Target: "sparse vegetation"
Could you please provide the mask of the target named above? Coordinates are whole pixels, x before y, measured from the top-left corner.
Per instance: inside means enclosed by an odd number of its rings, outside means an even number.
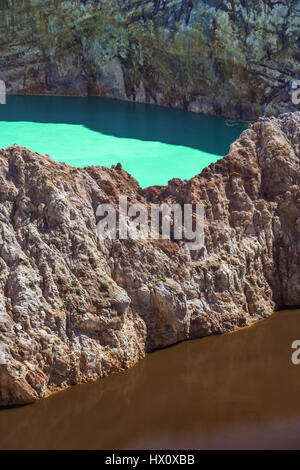
[[[101,282],[101,289],[105,291],[108,291],[109,289],[109,285],[105,282]]]
[[[78,287],[79,285],[77,281],[73,280],[72,283],[72,287]]]
[[[26,266],[27,268],[30,264],[29,261],[25,260],[22,260],[22,264]]]
[[[166,278],[162,277],[163,278],[159,278],[155,281],[158,282],[166,282]]]

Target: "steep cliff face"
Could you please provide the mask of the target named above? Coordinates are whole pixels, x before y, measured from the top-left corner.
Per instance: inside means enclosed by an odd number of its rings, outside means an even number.
[[[300,305],[300,113],[282,115],[277,119],[262,119],[245,131],[232,146],[230,154],[209,167],[190,181],[172,180],[167,187],[140,189],[136,181],[118,166],[112,169],[97,167],[75,169],[16,146],[0,151],[0,405],[6,405],[30,402],[69,385],[92,380],[131,366],[148,351],[191,338],[223,333],[251,323],[270,314],[276,307]],[[109,202],[117,206],[120,195],[126,195],[131,203],[200,203],[205,206],[205,247],[197,251],[188,251],[184,242],[164,240],[100,240],[96,233],[96,210],[99,204]]]
[[[2,0],[0,7],[0,79],[5,80],[9,91],[17,93],[93,94],[179,107],[210,114],[218,114],[251,120],[264,113],[273,114],[294,109],[291,100],[291,81],[300,77],[299,62],[300,55],[299,28],[300,2],[296,0],[285,2],[265,0],[260,1],[220,0],[100,0]]]

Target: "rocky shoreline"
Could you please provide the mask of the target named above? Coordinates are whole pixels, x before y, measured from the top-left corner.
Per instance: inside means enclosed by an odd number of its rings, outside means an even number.
[[[263,115],[277,115],[284,112],[297,111],[291,100],[292,81],[299,79],[299,41],[295,40],[298,36],[299,4],[294,0],[286,2],[223,0],[218,1],[206,0],[128,0],[121,2],[117,0],[29,0],[18,2],[11,0],[2,0],[0,10],[0,80],[5,80],[8,93],[74,95],[97,95],[182,108],[190,111],[223,116],[246,120],[254,120]]]
[[[137,182],[119,166],[111,168],[97,167],[76,169],[16,146],[0,150],[0,406],[7,406],[29,403],[72,385],[93,380],[133,366],[147,352],[189,339],[227,332],[253,323],[283,306],[300,305],[300,113],[290,113],[274,118],[263,118],[249,127],[231,147],[229,155],[211,165],[190,181],[173,180],[165,187],[140,188]],[[188,252],[184,243],[165,240],[150,241],[134,240],[99,240],[96,230],[96,209],[101,202],[117,205],[119,195],[126,195],[131,203],[202,203],[205,207],[205,249]]]

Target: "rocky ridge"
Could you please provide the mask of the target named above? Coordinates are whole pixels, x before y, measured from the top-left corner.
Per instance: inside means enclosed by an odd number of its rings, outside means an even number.
[[[231,147],[229,155],[211,165],[190,181],[173,180],[165,187],[152,187],[142,190],[136,181],[119,166],[111,168],[97,167],[76,169],[16,146],[0,151],[0,402],[4,406],[28,403],[71,385],[96,379],[132,366],[149,351],[189,339],[228,332],[268,316],[281,306],[300,306],[300,113],[292,113],[273,118],[263,118],[249,127]],[[99,240],[96,230],[98,204],[109,202],[117,206],[120,195],[126,195],[131,203],[202,203],[205,207],[205,248],[197,251],[187,251],[185,243],[168,240]]]

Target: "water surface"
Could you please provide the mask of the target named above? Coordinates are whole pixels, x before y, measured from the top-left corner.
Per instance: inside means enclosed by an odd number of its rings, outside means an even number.
[[[179,449],[249,448],[288,449],[300,449],[300,366],[294,366],[291,362],[291,344],[296,339],[300,339],[300,311],[286,311],[274,314],[270,319],[259,322],[251,328],[229,334],[192,341],[150,354],[133,369],[109,377],[94,384],[78,386],[27,407],[0,411],[0,449]]]
[[[93,165],[109,166],[121,162],[124,168],[138,180],[142,187],[157,184],[165,184],[174,177],[188,179],[201,172],[203,168],[227,154],[231,143],[236,139],[245,128],[246,124],[239,122],[229,122],[222,118],[191,113],[181,110],[95,97],[84,98],[32,96],[8,96],[6,105],[0,106],[0,149],[16,143],[38,153],[50,155],[54,159],[78,167]]]

